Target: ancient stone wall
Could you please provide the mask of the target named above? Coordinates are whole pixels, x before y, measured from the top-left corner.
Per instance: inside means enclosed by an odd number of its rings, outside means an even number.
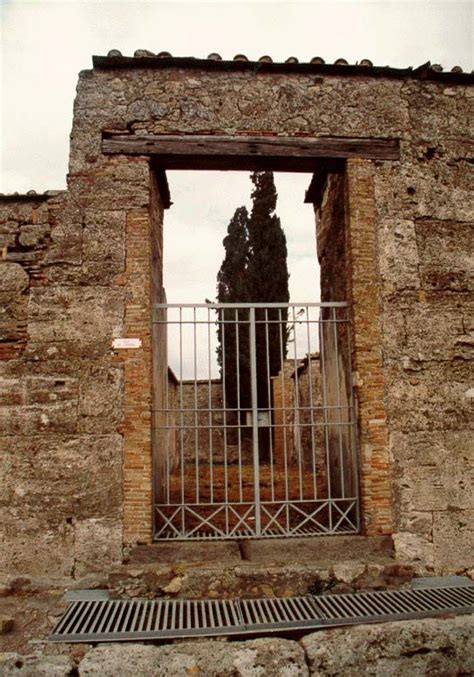
[[[110,360],[110,336],[120,329],[121,315],[118,295],[104,289],[68,284],[57,286],[55,281],[63,264],[57,250],[58,236],[67,199],[65,193],[0,199],[0,233],[3,255],[0,265],[2,313],[0,317],[0,431],[1,462],[0,519],[1,525],[0,576],[30,574],[36,577],[61,578],[83,574],[121,558],[122,463],[122,438],[115,429],[121,418],[120,401],[123,374]],[[118,224],[122,217],[114,214],[110,221],[98,221],[98,229]],[[84,251],[91,255],[89,229],[84,227]],[[67,257],[74,254],[64,250],[64,267],[68,268]]]
[[[178,421],[178,425],[183,428],[183,436],[179,443],[180,447],[182,442],[182,451],[185,462],[194,462],[197,457],[201,463],[209,462],[211,454],[214,462],[222,462],[224,457],[224,423],[222,382],[218,380],[187,380],[178,385],[177,398],[178,405],[183,411],[183,417]],[[230,447],[233,440],[226,440],[226,442]],[[232,450],[228,449],[230,455]]]
[[[468,258],[474,218],[471,195],[473,172],[471,137],[473,87],[462,75],[443,80],[430,75],[390,74],[294,66],[220,66],[153,60],[118,61],[80,73],[74,111],[67,193],[35,199],[2,200],[1,229],[7,240],[1,262],[0,286],[4,305],[0,373],[3,380],[2,439],[2,521],[5,526],[2,571],[54,577],[78,575],[119,559],[123,545],[150,541],[152,533],[152,335],[151,306],[156,297],[151,262],[162,254],[151,242],[158,222],[148,155],[103,154],[102,136],[116,132],[188,135],[385,138],[400,139],[400,160],[349,160],[346,164],[346,214],[350,228],[349,247],[355,366],[358,376],[362,501],[368,534],[393,532],[398,556],[437,570],[454,571],[471,566],[473,500],[469,480],[472,469],[472,259]],[[137,349],[114,349],[112,340],[121,337],[140,339]]]

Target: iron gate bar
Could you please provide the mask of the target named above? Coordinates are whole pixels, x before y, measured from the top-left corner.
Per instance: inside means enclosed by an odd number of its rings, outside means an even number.
[[[154,323],[177,328],[176,341],[164,341],[161,352],[169,367],[166,344],[176,345],[179,378],[175,397],[167,377],[162,385],[166,401],[154,410],[155,428],[160,436],[160,443],[155,442],[155,466],[164,470],[154,478],[164,489],[157,489],[154,503],[155,539],[201,539],[209,530],[214,538],[234,538],[242,530],[250,538],[326,533],[356,533],[359,528],[359,504],[355,457],[355,421],[350,367],[349,326],[346,302],[308,303],[154,304]],[[241,401],[241,341],[249,343],[250,403]],[[213,381],[211,359],[212,351],[211,330],[221,327],[221,381]],[[275,376],[275,365],[270,363],[270,345],[279,344],[280,370]],[[227,364],[226,344],[235,346],[235,365]],[[221,389],[222,406],[213,400],[213,382]],[[313,501],[314,509],[300,510],[299,504]],[[199,396],[198,383],[206,384],[205,398]],[[186,376],[184,366],[189,357],[191,371]],[[199,336],[207,331],[205,345],[201,346]],[[275,401],[277,385],[281,392],[281,403]],[[236,391],[231,377],[236,364]],[[232,384],[233,398],[228,399],[228,383]],[[243,445],[251,440],[251,456]],[[200,369],[207,369],[205,380],[201,380]],[[328,373],[331,369],[334,375],[328,388]],[[263,368],[264,382],[256,380]],[[342,378],[347,390],[342,398]],[[293,347],[286,344],[291,332]],[[340,367],[340,355],[347,364]],[[184,383],[189,384],[185,397]],[[307,353],[300,353],[305,344]],[[252,417],[245,421],[247,411]],[[218,313],[217,321],[210,316]]]
[[[178,599],[130,600],[92,600],[71,602],[49,637],[53,642],[93,642],[171,639],[195,636],[242,635],[281,631],[319,629],[329,627],[421,618],[449,614],[463,614],[474,613],[474,585],[470,582],[462,587],[427,588],[284,598],[197,600]]]

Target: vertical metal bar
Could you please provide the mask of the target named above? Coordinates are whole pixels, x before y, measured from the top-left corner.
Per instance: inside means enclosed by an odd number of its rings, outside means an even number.
[[[228,424],[227,421],[228,413],[227,409],[226,388],[226,383],[225,336],[226,321],[225,308],[223,308],[222,311],[222,361],[222,377],[223,399],[224,421],[224,503],[228,505],[228,477],[227,428]],[[229,534],[229,518],[228,511],[226,508],[225,513],[225,531],[226,535]]]
[[[287,418],[286,405],[285,370],[285,357],[284,346],[286,343],[286,326],[285,329],[285,339],[283,335],[282,308],[279,308],[279,322],[278,320],[279,328],[280,362],[282,363],[281,376],[282,402],[281,401],[282,411],[283,439],[284,465],[285,503],[286,533],[289,531],[289,507],[288,503],[289,499],[288,457],[287,436],[287,427],[286,422]]]
[[[211,505],[214,501],[214,488],[213,465],[213,418],[214,412],[212,408],[212,395],[211,350],[211,339],[210,328],[211,324],[210,315],[210,310],[208,307],[207,312],[207,324],[208,346],[208,406],[209,410],[208,414],[209,428],[209,476],[210,494],[209,498]]]
[[[256,341],[256,328],[255,307],[251,307],[249,312],[250,326],[250,356],[251,378],[252,425],[253,443],[253,459],[254,481],[255,515],[255,531],[256,535],[261,535],[260,485],[259,451],[258,436],[258,412],[257,389]]]
[[[321,377],[323,389],[323,409],[326,455],[326,479],[328,495],[329,531],[332,532],[332,507],[331,503],[332,497],[332,491],[330,471],[329,439],[328,414],[327,408],[328,406],[328,400],[326,376],[325,340],[324,319],[323,308],[320,311],[319,323],[321,370]]]
[[[241,415],[240,381],[240,357],[239,334],[239,310],[235,308],[235,327],[236,349],[236,360],[237,408],[236,416],[237,416],[238,467],[239,471],[239,499],[242,504],[243,501],[242,465],[241,431],[241,423],[240,419]]]
[[[341,388],[339,368],[338,332],[337,325],[336,308],[332,307],[332,313],[333,331],[335,350],[336,378],[337,402],[337,423],[339,447],[339,453],[341,493],[341,497],[345,499],[344,467],[343,448],[342,431],[341,408],[342,410],[341,397]]]
[[[196,503],[200,503],[199,476],[199,438],[198,415],[198,397],[197,374],[197,334],[196,311],[196,306],[193,309],[193,359],[194,381],[194,442],[195,450],[194,448],[195,464],[195,497]]]
[[[313,364],[311,348],[310,327],[310,321],[312,321],[310,315],[310,308],[306,305],[306,317],[308,356],[308,368],[309,390],[310,421],[311,435],[311,453],[313,482],[313,497],[317,500],[317,481],[316,458],[317,452],[314,435],[314,412],[313,389]]]
[[[270,359],[269,331],[268,308],[265,308],[265,334],[266,364],[267,386],[268,409],[269,423],[269,435],[270,443],[269,448],[270,456],[269,460],[270,464],[271,501],[275,501],[274,471],[273,462],[273,429],[271,425],[272,415],[272,403],[271,382]]]
[[[184,419],[183,396],[183,334],[182,307],[179,307],[179,362],[180,384],[180,452],[181,500],[181,525],[182,535],[185,536],[185,512],[184,508],[185,502],[185,491],[184,486],[185,482],[184,473]]]
[[[295,428],[294,439],[296,446],[298,461],[298,471],[299,493],[300,501],[304,499],[301,452],[300,427],[300,420],[299,415],[300,411],[299,404],[299,379],[297,353],[297,335],[296,322],[295,307],[292,305],[292,316],[294,339],[293,343],[294,363],[294,399],[293,403],[294,413],[294,424]]]
[[[170,412],[169,380],[168,373],[168,355],[165,367],[165,374],[164,378],[165,382],[165,402],[166,412],[165,421],[166,427],[164,431],[166,452],[165,463],[165,500],[168,505],[170,503],[171,459],[170,460],[171,444],[171,438],[174,434],[174,430],[172,430],[172,418],[175,414]],[[168,346],[168,326],[169,328],[167,309],[164,309],[162,312],[167,321],[164,324],[165,341]]]

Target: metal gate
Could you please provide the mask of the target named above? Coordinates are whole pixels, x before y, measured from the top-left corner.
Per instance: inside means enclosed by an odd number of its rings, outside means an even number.
[[[342,303],[262,304],[156,304],[154,322],[154,519],[155,539],[187,539],[298,536],[357,532],[359,528],[358,486],[355,441],[355,423],[350,366],[350,335],[346,302]]]

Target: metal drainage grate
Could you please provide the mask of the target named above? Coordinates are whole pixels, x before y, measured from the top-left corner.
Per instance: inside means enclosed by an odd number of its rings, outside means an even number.
[[[93,600],[73,601],[49,637],[53,641],[80,642],[117,641],[176,638],[198,636],[257,634],[262,632],[320,628],[345,625],[417,618],[447,614],[474,613],[474,585],[458,586],[330,595],[314,597],[272,598],[245,600]]]

